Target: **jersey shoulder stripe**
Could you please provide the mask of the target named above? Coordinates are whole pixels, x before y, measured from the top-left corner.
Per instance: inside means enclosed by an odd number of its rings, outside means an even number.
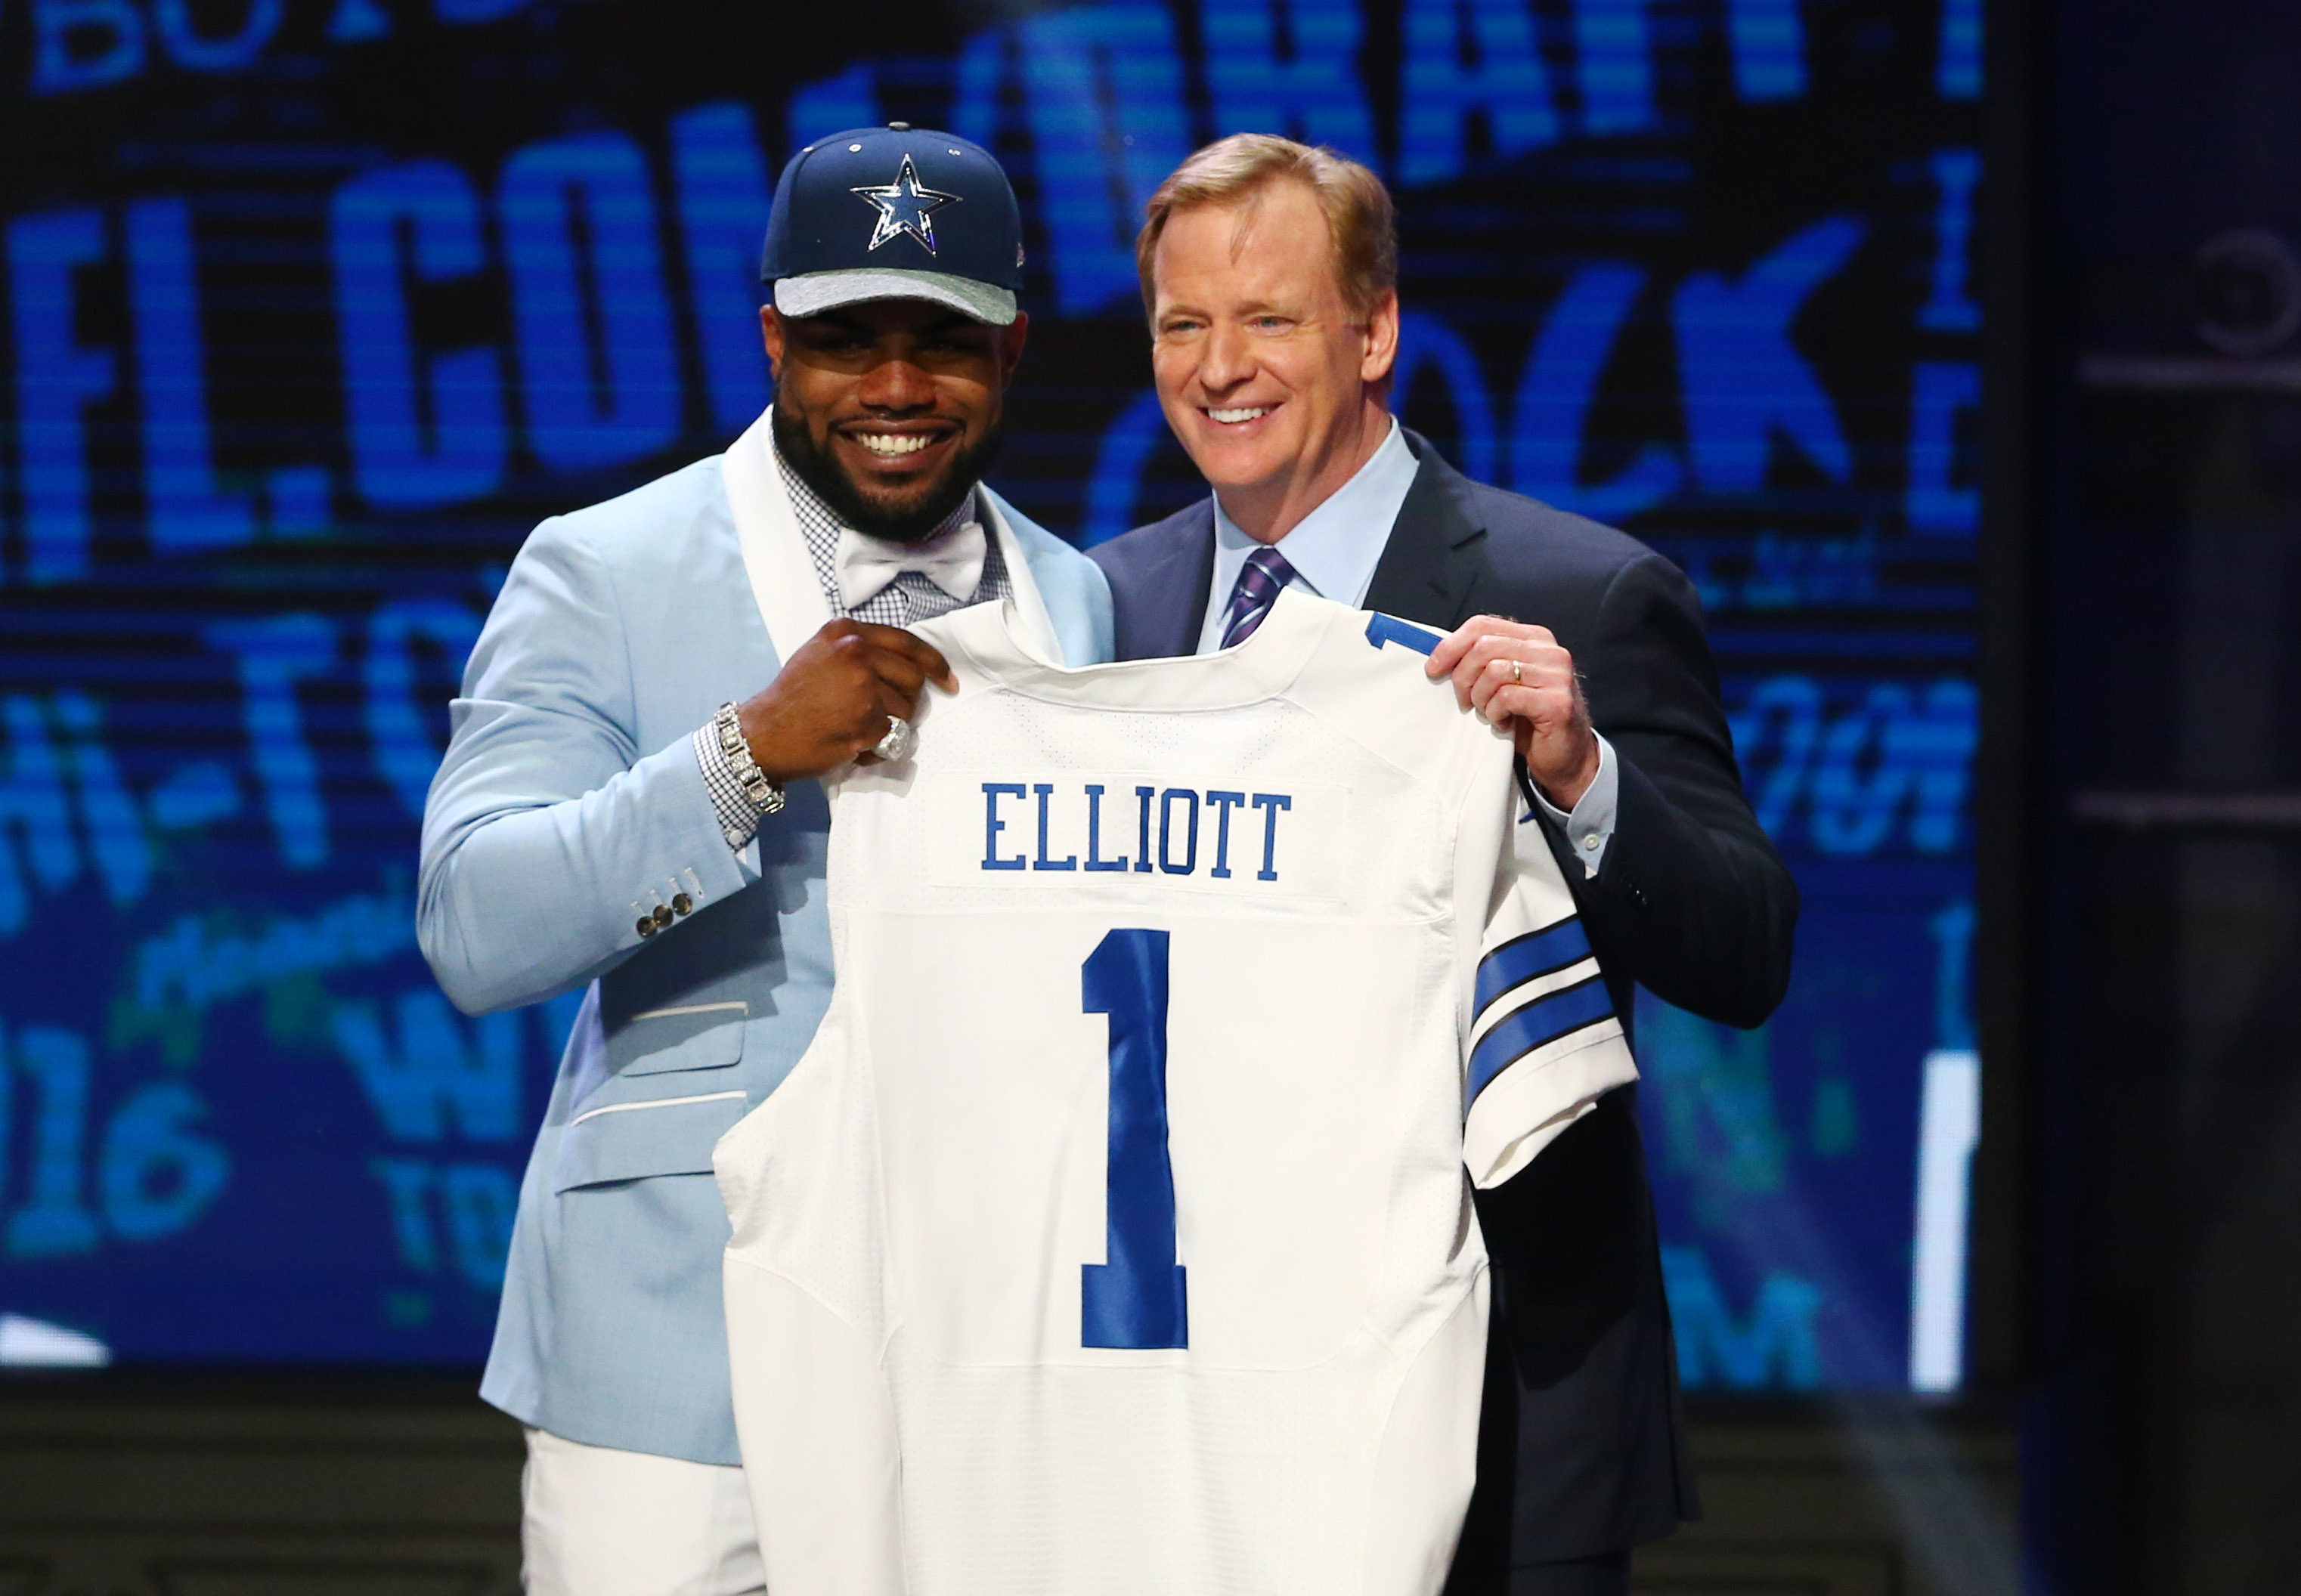
[[[1474,1008],[1480,1018],[1497,999],[1533,979],[1556,972],[1593,955],[1578,917],[1570,916],[1551,926],[1519,936],[1494,948],[1481,960],[1476,977]]]
[[[1586,980],[1531,999],[1489,1029],[1473,1049],[1468,1071],[1468,1099],[1473,1102],[1486,1085],[1520,1057],[1576,1031],[1614,1019],[1615,1011],[1602,976],[1594,973]]]

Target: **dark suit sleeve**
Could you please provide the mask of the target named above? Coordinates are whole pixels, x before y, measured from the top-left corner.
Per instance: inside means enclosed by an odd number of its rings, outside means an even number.
[[[1632,1088],[1611,1093],[1515,1178],[1474,1197],[1498,1283],[1481,1433],[1479,1478],[1447,1596],[1487,1596],[1508,1588],[1507,1567],[1594,1556],[1657,1539],[1700,1511],[1685,1442],[1653,1213]],[[1587,586],[1527,602],[1574,655],[1597,728],[1615,748],[1620,781],[1615,827],[1597,877],[1588,878],[1560,828],[1542,821],[1625,1018],[1633,980],[1672,1003],[1714,1020],[1753,1026],[1774,1010],[1786,987],[1798,898],[1793,881],[1744,798],[1695,595],[1674,564],[1644,550],[1590,577]]]
[[[1596,729],[1612,744],[1619,761],[1619,799],[1615,828],[1597,877],[1588,880],[1555,829],[1547,826],[1594,944],[1611,948],[1629,965],[1610,973],[1634,979],[1670,1004],[1713,1020],[1748,1028],[1766,1020],[1786,991],[1799,901],[1797,888],[1744,796],[1694,590],[1674,564],[1650,552],[1619,568],[1600,603],[1592,633],[1571,645]]]

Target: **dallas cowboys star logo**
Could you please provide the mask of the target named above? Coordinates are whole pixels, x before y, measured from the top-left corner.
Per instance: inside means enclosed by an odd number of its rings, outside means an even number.
[[[872,251],[899,236],[910,235],[932,255],[937,251],[931,220],[933,213],[943,206],[959,201],[959,196],[922,187],[910,155],[905,154],[894,182],[888,185],[853,188],[849,191],[877,208],[878,215],[867,248]]]

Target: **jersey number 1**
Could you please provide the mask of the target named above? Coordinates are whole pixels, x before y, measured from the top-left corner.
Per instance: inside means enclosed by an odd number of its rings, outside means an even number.
[[[1092,1348],[1165,1349],[1188,1346],[1184,1268],[1176,1262],[1176,1216],[1168,1141],[1167,1087],[1169,932],[1161,930],[1117,929],[1109,932],[1082,965],[1084,1011],[1109,1016],[1109,1087],[1106,1264],[1083,1266],[1082,1345]]]

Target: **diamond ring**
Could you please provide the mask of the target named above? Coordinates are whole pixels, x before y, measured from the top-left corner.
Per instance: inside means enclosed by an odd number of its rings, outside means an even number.
[[[916,743],[915,731],[908,721],[891,714],[887,717],[888,729],[873,748],[872,752],[883,761],[893,762],[900,760],[911,752]]]

